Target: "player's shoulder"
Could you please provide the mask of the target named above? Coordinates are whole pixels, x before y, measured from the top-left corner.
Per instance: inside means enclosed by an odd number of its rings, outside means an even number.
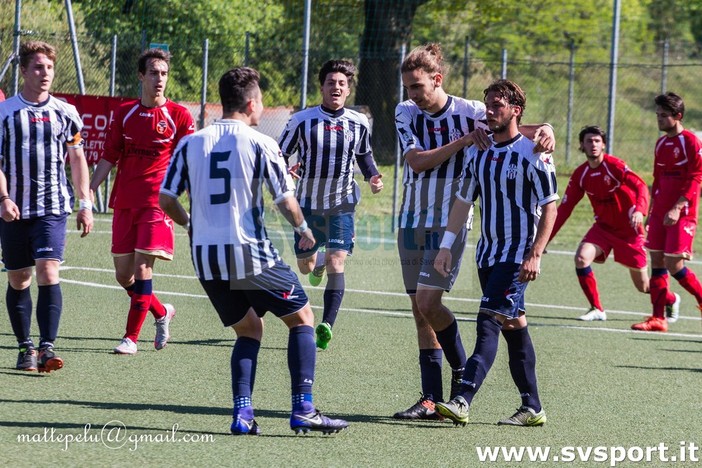
[[[476,100],[471,100],[456,96],[451,95],[452,103],[453,108],[454,106],[454,112],[467,115],[468,117],[477,118],[483,118],[485,113],[485,106],[483,102]]]
[[[56,109],[71,113],[78,113],[77,108],[73,105],[62,99],[60,99],[52,95],[50,95],[49,99],[46,105]]]
[[[693,132],[687,129],[684,129],[681,134],[681,135],[685,141],[691,142],[699,146],[702,144],[699,137]]]
[[[311,107],[308,107],[304,109],[298,111],[292,114],[290,118],[290,122],[298,123],[314,118],[318,118],[320,113],[319,106],[315,106]]]
[[[360,123],[365,126],[369,126],[369,121],[367,115],[362,112],[350,108],[344,107],[344,113],[345,117],[349,119]]]
[[[625,161],[617,157],[610,154],[604,154],[603,162],[609,166],[625,171],[628,170],[628,166]]]

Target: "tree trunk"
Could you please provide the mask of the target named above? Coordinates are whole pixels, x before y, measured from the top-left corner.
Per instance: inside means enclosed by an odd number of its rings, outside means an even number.
[[[365,26],[360,48],[359,74],[355,100],[356,105],[365,105],[369,107],[373,120],[373,149],[377,162],[384,164],[390,164],[394,162],[396,135],[394,123],[394,111],[398,101],[398,79],[400,62],[401,44],[408,43],[411,33],[412,23],[417,7],[429,0],[365,0]]]

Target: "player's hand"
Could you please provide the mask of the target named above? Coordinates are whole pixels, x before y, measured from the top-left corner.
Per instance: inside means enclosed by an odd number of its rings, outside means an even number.
[[[639,212],[640,211],[636,211],[631,215],[630,224],[634,229],[638,230],[643,224],[644,218],[643,213]]]
[[[2,202],[0,204],[0,217],[7,222],[11,222],[20,219],[20,212],[17,206],[11,199],[7,198]]]
[[[382,180],[381,180],[383,176],[382,174],[378,174],[371,177],[369,180],[370,187],[373,194],[377,194],[378,193],[382,190],[384,186]]]
[[[83,209],[78,211],[77,218],[77,229],[82,230],[81,237],[87,236],[92,230],[94,221],[93,218],[92,209]]]
[[[550,126],[542,125],[536,131],[534,137],[534,141],[536,144],[533,151],[535,153],[552,153],[555,149],[555,135],[553,130]]]
[[[674,225],[678,222],[682,210],[675,206],[670,210],[668,211],[664,217],[663,221],[663,225],[670,226]]]
[[[434,261],[434,267],[437,272],[443,277],[447,277],[451,271],[452,267],[452,255],[450,250],[446,248],[441,248]]]
[[[473,144],[480,150],[486,150],[493,144],[487,132],[484,128],[480,127],[474,130],[474,131],[463,137],[467,147]]]
[[[288,173],[294,178],[292,179],[298,180],[301,178],[298,172],[299,169],[301,164],[299,162],[289,168]]]
[[[523,282],[527,282],[536,280],[540,274],[540,257],[534,257],[530,255],[521,263],[518,279],[518,281]]]
[[[312,233],[312,230],[308,228],[300,234],[300,239],[298,243],[298,247],[303,250],[310,250],[315,245],[316,241]]]

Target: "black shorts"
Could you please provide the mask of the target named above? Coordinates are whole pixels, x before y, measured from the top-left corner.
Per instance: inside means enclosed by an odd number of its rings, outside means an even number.
[[[253,307],[258,316],[262,317],[266,312],[271,311],[278,317],[283,317],[300,311],[308,302],[308,298],[300,283],[298,278],[286,264],[278,260],[274,266],[266,269],[260,274],[239,280],[200,280],[205,291],[220,317],[224,326],[231,326],[239,322],[248,312],[249,308]]]
[[[451,249],[452,259],[452,268],[448,276],[444,277],[435,270],[433,263],[439,251],[439,247],[445,228],[399,228],[398,233],[398,247],[404,284],[407,294],[412,295],[416,294],[417,285],[422,285],[450,291],[459,273],[468,230],[464,227],[457,235],[456,239]]]
[[[2,260],[7,270],[12,271],[34,266],[35,260],[42,259],[63,262],[63,257],[66,239],[67,214],[62,215],[48,215],[36,218],[19,220],[8,222],[0,219],[0,239],[2,247]]]

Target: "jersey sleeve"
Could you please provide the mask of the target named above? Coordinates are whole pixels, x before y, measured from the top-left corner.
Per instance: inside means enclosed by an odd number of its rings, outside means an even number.
[[[187,155],[188,151],[188,138],[182,138],[177,146],[173,156],[171,159],[160,188],[160,192],[173,198],[177,198],[187,189],[188,177]]]
[[[301,132],[301,127],[295,114],[288,121],[284,130],[279,139],[279,146],[286,164],[290,157],[298,151]]]
[[[396,107],[395,120],[396,131],[398,136],[402,154],[404,155],[413,149],[424,150],[416,133],[409,108],[409,107],[401,103]]]
[[[478,197],[474,195],[476,188],[471,166],[476,156],[476,147],[473,145],[466,150],[465,163],[458,186],[456,194],[456,198],[468,203],[473,202]]]
[[[70,148],[77,148],[83,146],[83,139],[81,133],[83,127],[83,123],[77,110],[73,105],[67,105],[66,114],[67,123],[66,132],[66,145]]]
[[[182,111],[179,113],[179,121],[177,125],[175,144],[179,143],[184,137],[191,134],[195,132],[195,124],[191,114],[185,107],[182,107]]]
[[[550,236],[549,241],[555,236],[570,216],[575,207],[584,196],[584,191],[579,183],[581,172],[577,168],[570,178],[561,202],[557,210],[557,217]]]
[[[699,195],[700,184],[702,183],[702,145],[698,138],[694,137],[694,134],[685,140],[687,154],[689,154],[688,163],[688,174],[681,191],[681,196],[685,197],[688,201],[695,200]]]
[[[625,166],[625,170],[623,174],[623,184],[630,189],[634,193],[636,198],[635,203],[635,210],[645,215],[648,213],[650,197],[648,187],[644,180],[637,174]]]
[[[284,198],[294,196],[294,183],[291,175],[289,174],[285,160],[282,152],[274,140],[261,143],[261,150],[263,153],[263,175],[269,191],[275,203],[281,202]]]
[[[538,201],[538,205],[542,206],[554,201],[558,200],[557,185],[555,167],[552,156],[548,154],[542,153],[532,158],[532,164],[529,165],[529,172],[530,178],[534,186],[535,193]]]
[[[108,134],[102,159],[104,159],[113,165],[116,165],[123,153],[124,147],[124,140],[123,136],[124,130],[123,126],[124,112],[124,107],[119,107],[115,114],[109,127]]]

